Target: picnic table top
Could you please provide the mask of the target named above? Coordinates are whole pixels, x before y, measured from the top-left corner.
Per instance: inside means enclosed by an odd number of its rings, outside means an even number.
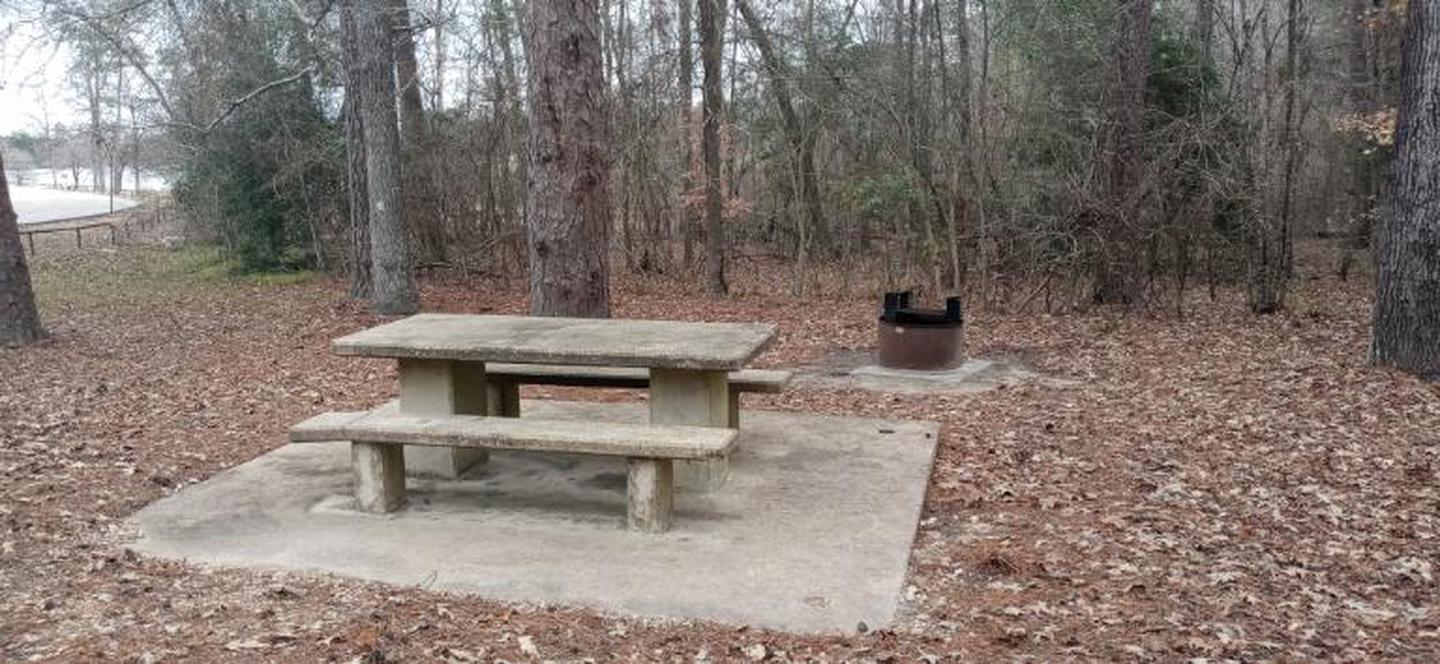
[[[561,318],[488,315],[419,314],[333,340],[331,348],[336,355],[415,359],[437,359],[461,361],[619,366],[699,370],[734,370],[743,368],[767,346],[775,335],[775,325],[755,323],[706,323],[646,320]]]

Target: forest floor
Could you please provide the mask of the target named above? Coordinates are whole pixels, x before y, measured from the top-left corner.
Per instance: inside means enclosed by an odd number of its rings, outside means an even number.
[[[21,350],[0,350],[0,661],[670,661],[1237,660],[1440,661],[1440,386],[1366,365],[1370,302],[1365,278],[1302,280],[1284,314],[1251,317],[1237,291],[1190,298],[1185,315],[1104,310],[1058,315],[974,311],[967,332],[972,354],[1017,356],[1064,385],[1022,383],[982,394],[934,396],[800,389],[750,402],[762,408],[939,421],[943,435],[914,549],[901,618],[892,628],[831,637],[800,636],[701,622],[646,619],[555,607],[527,607],[333,577],[201,567],[138,557],[125,549],[124,518],[145,504],[282,445],[287,427],[317,411],[375,404],[396,389],[388,364],[328,355],[329,339],[379,322],[345,297],[344,283],[317,276],[229,278],[210,252],[145,245],[75,250],[53,237],[42,241],[33,268],[51,341]],[[673,278],[617,280],[615,316],[776,322],[782,336],[759,364],[792,366],[872,344],[875,296],[794,299],[753,270],[738,276],[743,294],[719,301],[677,286]],[[422,284],[425,309],[466,312],[523,312],[526,293],[519,282],[431,279]],[[587,392],[586,398],[635,399],[630,392]]]

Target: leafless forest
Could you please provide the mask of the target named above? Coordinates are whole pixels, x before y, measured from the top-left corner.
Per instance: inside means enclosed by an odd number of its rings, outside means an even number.
[[[523,3],[502,0],[286,1],[11,0],[11,36],[42,52],[62,43],[71,56],[68,90],[85,124],[39,123],[24,141],[37,164],[58,168],[109,164],[114,187],[135,164],[170,171],[194,237],[219,241],[249,268],[349,270],[368,294],[370,225],[387,228],[384,279],[406,265],[496,274],[564,269],[666,274],[724,291],[726,263],[777,258],[791,270],[794,293],[901,286],[965,291],[976,304],[1108,302],[1170,306],[1188,289],[1242,286],[1257,312],[1281,308],[1291,283],[1296,242],[1330,237],[1352,248],[1332,268],[1345,277],[1366,254],[1394,141],[1404,3],[1361,0],[1202,0],[1198,2],[1111,0],[860,0]],[[602,250],[586,259],[566,249],[550,262],[527,241],[527,214],[562,223],[545,201],[563,193],[588,201],[579,232]],[[579,135],[544,125],[581,121],[593,146],[585,190],[544,174],[583,146],[552,144]],[[383,195],[403,201],[387,219],[366,219],[366,170],[386,164],[399,151]],[[563,29],[576,36],[583,75],[555,57]],[[399,102],[372,108],[362,99],[388,90]],[[591,109],[549,105],[556,99],[589,99]],[[394,141],[370,129],[387,121],[399,126]]]

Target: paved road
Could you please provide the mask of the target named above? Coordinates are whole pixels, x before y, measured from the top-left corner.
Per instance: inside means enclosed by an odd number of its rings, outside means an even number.
[[[108,213],[112,210],[110,197],[105,195],[17,186],[11,186],[10,193],[21,225],[86,217]],[[136,201],[116,196],[113,200],[114,210],[120,210],[136,206]]]

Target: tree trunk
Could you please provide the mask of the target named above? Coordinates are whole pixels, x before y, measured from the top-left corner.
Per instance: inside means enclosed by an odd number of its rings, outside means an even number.
[[[1110,95],[1097,173],[1102,177],[1102,208],[1097,219],[1100,232],[1094,300],[1099,303],[1130,303],[1138,300],[1142,283],[1136,277],[1139,273],[1141,174],[1143,166],[1143,117],[1149,53],[1150,0],[1116,0],[1115,24],[1113,29]]]
[[[44,333],[39,320],[24,251],[17,224],[17,216],[11,200],[4,169],[3,154],[0,154],[0,346],[15,346],[27,344],[43,338]]]
[[[1351,0],[1348,24],[1350,44],[1347,50],[1348,61],[1349,95],[1352,112],[1361,117],[1368,116],[1375,108],[1374,92],[1376,88],[1372,73],[1370,48],[1371,30],[1369,23],[1374,8],[1370,0]],[[1353,246],[1363,247],[1369,242],[1379,180],[1377,169],[1366,160],[1357,160],[1352,158],[1349,165],[1353,190],[1351,197],[1351,216],[1355,223]]]
[[[98,55],[93,55],[87,75],[87,93],[90,119],[91,167],[92,193],[105,193],[104,160],[105,143],[101,125],[102,79],[100,59]]]
[[[349,275],[350,279],[350,296],[355,299],[368,299],[374,294],[371,274],[370,225],[366,180],[367,174],[363,124],[358,96],[347,93],[342,112],[344,116],[347,165],[348,202],[350,245]]]
[[[527,146],[521,144],[521,140],[528,136],[519,87],[516,59],[513,48],[512,29],[516,22],[522,22],[523,15],[519,10],[507,7],[504,0],[491,0],[488,22],[495,33],[494,41],[500,46],[502,75],[493,76],[496,89],[504,91],[496,98],[496,110],[504,117],[500,124],[503,162],[499,168],[504,177],[496,188],[509,239],[506,243],[512,256],[517,263],[523,262],[526,249],[523,245],[526,197],[521,188],[528,185],[529,159]],[[529,41],[524,35],[523,26],[519,27],[522,43]]]
[[[411,265],[405,216],[399,134],[396,113],[396,90],[392,41],[389,33],[392,24],[387,15],[387,0],[358,0],[355,13],[358,42],[362,51],[362,76],[360,96],[367,174],[366,181],[369,204],[374,312],[387,315],[410,314],[418,310],[418,295]]]
[[[951,218],[948,229],[951,247],[951,289],[958,290],[964,282],[968,263],[965,258],[965,239],[972,209],[975,205],[972,200],[978,198],[979,189],[974,166],[974,147],[972,143],[972,128],[974,117],[972,110],[972,68],[968,0],[959,0],[955,4],[955,35],[956,83],[953,98],[947,97],[946,126],[954,126],[955,155],[951,155],[953,196],[951,203]],[[937,39],[940,44],[942,63],[948,62],[944,45],[943,13],[937,8]]]
[[[1280,181],[1278,203],[1272,217],[1269,210],[1256,226],[1257,238],[1252,238],[1249,281],[1250,290],[1249,303],[1253,312],[1261,314],[1274,313],[1284,308],[1293,262],[1293,230],[1292,225],[1295,182],[1302,155],[1298,130],[1304,119],[1297,116],[1298,85],[1301,76],[1299,51],[1302,47],[1300,0],[1287,0],[1286,31],[1286,51],[1282,74],[1284,89],[1281,123],[1274,147],[1283,154],[1283,163],[1279,172]]]
[[[441,217],[436,212],[435,197],[431,181],[429,153],[431,149],[428,145],[414,36],[410,24],[409,0],[390,0],[390,14],[394,39],[396,80],[399,97],[399,115],[406,200],[407,218],[420,245],[420,254],[428,261],[444,261],[446,257],[446,241]]]
[[[361,67],[362,57],[355,22],[354,0],[341,0],[339,14],[345,96],[342,106],[342,115],[345,123],[346,173],[350,247],[349,263],[350,297],[357,299],[369,299],[372,294],[370,246],[370,223],[368,207],[366,157],[360,94],[363,78]]]
[[[1207,64],[1212,61],[1213,53],[1215,19],[1216,9],[1214,4],[1216,0],[1196,0],[1196,16],[1195,39],[1200,46],[1203,59]]]
[[[693,131],[692,127],[693,83],[693,72],[694,64],[692,50],[693,35],[692,14],[692,0],[678,0],[679,6],[678,46],[679,88],[678,104],[679,108],[679,132],[682,142],[682,174],[680,180],[680,198],[677,207],[677,229],[682,241],[682,266],[687,272],[693,262],[693,247],[696,234],[688,203],[688,195],[693,185]]]
[[[814,139],[809,136],[793,103],[789,88],[790,73],[787,65],[775,50],[767,32],[747,0],[737,0],[738,9],[760,53],[764,67],[770,79],[770,87],[782,116],[782,127],[793,153],[791,160],[796,180],[801,184],[801,197],[806,210],[809,234],[814,244],[828,251],[832,245],[824,214],[814,166]],[[801,248],[802,253],[810,253],[805,248]]]
[[[1397,123],[1395,163],[1377,245],[1378,288],[1373,325],[1372,362],[1396,367],[1433,379],[1440,378],[1440,3],[1412,0],[1408,6],[1408,16],[1402,51],[1402,95]]]
[[[527,226],[530,266],[531,310],[535,315],[609,317],[609,246],[612,218],[609,192],[610,132],[600,38],[600,15],[596,0],[530,0],[526,20],[531,135],[530,142],[531,166],[528,195]]]
[[[720,127],[724,104],[722,86],[723,33],[726,11],[723,0],[698,0],[703,84],[702,151],[705,175],[705,189],[707,288],[710,293],[720,295],[728,293],[725,270],[726,244],[724,235],[720,138]]]

